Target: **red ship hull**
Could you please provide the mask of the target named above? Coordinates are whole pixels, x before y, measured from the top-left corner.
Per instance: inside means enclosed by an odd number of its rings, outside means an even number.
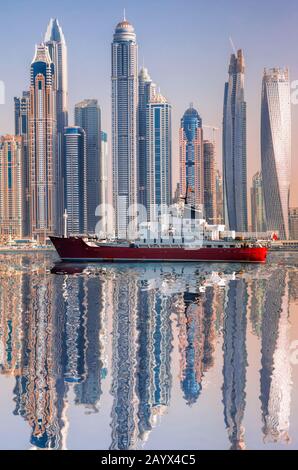
[[[175,262],[183,262],[187,261],[192,262],[228,262],[263,263],[266,261],[267,251],[267,247],[214,247],[210,248],[204,247],[200,248],[180,247],[144,247],[112,245],[90,246],[80,237],[70,237],[66,238],[60,237],[50,237],[61,259],[65,261],[84,261],[99,262],[106,261],[110,262],[117,261],[131,261],[138,262],[155,261],[162,262],[166,261]]]

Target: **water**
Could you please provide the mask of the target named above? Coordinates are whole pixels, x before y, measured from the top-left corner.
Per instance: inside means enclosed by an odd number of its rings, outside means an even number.
[[[54,448],[87,449],[298,449],[298,254],[271,254],[267,265],[213,264],[108,264],[68,265],[57,263],[55,255],[42,253],[31,254],[0,254],[0,448],[6,449]]]

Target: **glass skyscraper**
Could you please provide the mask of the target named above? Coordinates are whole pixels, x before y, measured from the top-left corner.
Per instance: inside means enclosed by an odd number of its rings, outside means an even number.
[[[223,122],[223,177],[224,199],[224,213],[225,223],[230,230],[235,230],[240,232],[247,231],[247,166],[246,143],[246,103],[244,97],[244,58],[242,50],[238,50],[237,55],[233,54],[231,56],[229,68],[229,80],[225,83],[224,99]]]
[[[142,67],[139,74],[138,91],[139,89],[138,96],[138,202],[146,207],[147,203],[147,166],[146,143],[147,145],[146,136],[146,119],[147,105],[155,90],[155,86],[152,81],[146,68]]]
[[[215,150],[215,143],[204,139],[204,211],[207,222],[211,224],[215,224],[217,219],[216,210],[216,173]]]
[[[171,121],[171,106],[166,99],[161,94],[156,93],[150,100],[147,106],[147,128],[146,137],[147,167],[147,216],[150,221],[157,220],[157,206],[169,206],[172,202],[171,179]],[[165,209],[161,209],[160,213],[166,213]]]
[[[291,164],[291,115],[290,86],[288,70],[279,68],[264,70],[262,89],[261,120],[261,156],[265,210],[268,230],[278,231],[280,239],[285,239],[289,238],[289,223],[288,219]]]
[[[111,73],[112,89],[112,152],[113,174],[113,204],[115,212],[115,235],[119,238],[129,238],[134,236],[136,228],[130,223],[130,216],[133,218],[135,212],[132,207],[129,217],[128,208],[137,203],[137,190],[138,186],[137,177],[137,116],[138,94],[138,59],[136,37],[133,26],[124,18],[115,28],[112,45],[112,69]]]
[[[197,111],[191,105],[185,112],[182,118],[179,132],[180,154],[180,192],[183,197],[187,199],[187,203],[199,209],[201,209],[204,202],[204,187],[203,138],[202,120]]]
[[[264,202],[263,189],[262,176],[261,172],[257,172],[253,177],[251,192],[251,212],[252,232],[262,232],[266,231],[266,224]]]
[[[223,196],[222,177],[218,169],[216,172],[216,215],[217,219],[216,223],[218,224],[222,224],[223,222]]]
[[[107,236],[112,230],[113,221],[109,220],[108,212],[107,210],[107,206],[109,202],[108,185],[108,175],[109,173],[108,168],[109,160],[108,162],[109,157],[109,153],[108,136],[107,132],[101,130],[101,165],[100,184],[101,202],[102,208],[101,217],[102,236]]]
[[[84,130],[79,127],[73,126],[65,128],[65,132],[64,136],[65,140],[65,168],[64,172],[65,176],[64,199],[68,217],[67,220],[67,232],[70,234],[85,234],[87,229],[87,196],[86,141],[86,135]]]
[[[63,141],[64,129],[68,124],[68,87],[67,64],[67,48],[64,35],[61,27],[57,19],[51,19],[46,32],[44,40],[45,44],[48,48],[50,56],[55,68],[54,84],[56,95],[56,108],[57,130],[57,155],[56,170],[57,174],[56,178],[57,184],[57,190],[56,194],[57,198],[57,229],[61,234],[62,224],[62,216],[64,211],[63,196],[63,178],[64,158],[63,154],[64,148]]]
[[[95,215],[97,206],[101,203],[100,187],[101,183],[101,151],[100,147],[101,137],[101,113],[100,108],[96,99],[86,99],[75,105],[75,125],[80,127],[85,130],[86,136],[87,168],[87,225],[88,233],[95,233],[97,220],[98,220],[97,216]]]

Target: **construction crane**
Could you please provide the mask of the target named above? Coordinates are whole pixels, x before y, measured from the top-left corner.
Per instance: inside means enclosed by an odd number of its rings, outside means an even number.
[[[219,130],[220,128],[215,126],[207,125],[203,125],[203,128],[212,129],[213,133],[213,141],[215,144],[215,132]]]

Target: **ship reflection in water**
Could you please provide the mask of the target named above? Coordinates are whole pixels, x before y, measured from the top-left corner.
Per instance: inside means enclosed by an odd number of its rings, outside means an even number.
[[[54,263],[52,254],[0,255],[0,431],[2,448],[40,448],[63,449],[69,448],[118,449],[201,449],[298,448],[298,398],[294,391],[298,384],[297,366],[293,360],[293,344],[298,338],[298,255],[272,254],[267,265],[191,264],[72,264]]]

